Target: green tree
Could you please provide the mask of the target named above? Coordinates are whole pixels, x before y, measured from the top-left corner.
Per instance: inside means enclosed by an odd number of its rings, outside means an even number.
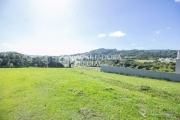
[[[0,58],[0,68],[1,66],[2,61],[3,63],[3,59]]]

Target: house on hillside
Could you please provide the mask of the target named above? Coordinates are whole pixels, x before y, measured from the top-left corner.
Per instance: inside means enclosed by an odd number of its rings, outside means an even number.
[[[175,59],[171,58],[159,58],[159,61],[173,61]]]
[[[160,61],[164,61],[166,59],[164,58],[159,58]]]
[[[164,60],[169,61],[173,61],[175,59],[171,58],[167,58]]]

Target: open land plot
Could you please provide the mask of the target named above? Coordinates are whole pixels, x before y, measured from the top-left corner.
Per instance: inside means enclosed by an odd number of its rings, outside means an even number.
[[[25,119],[30,120],[49,119],[60,119],[64,120],[68,119],[75,120],[87,119],[98,120],[103,119],[101,120],[132,119],[136,120],[139,119],[168,119],[180,120],[180,83],[153,79],[148,78],[144,78],[107,73],[102,73],[104,72],[74,68],[63,68],[59,69],[55,68],[13,68],[11,69],[0,69],[0,120],[6,120]]]

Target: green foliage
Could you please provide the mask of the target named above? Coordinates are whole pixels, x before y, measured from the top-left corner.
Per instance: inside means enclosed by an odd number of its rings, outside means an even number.
[[[135,50],[137,49],[131,50],[122,50],[110,49],[106,49],[103,48],[99,49],[93,50],[84,54],[97,55],[121,55],[122,58],[127,59],[145,60],[148,60],[152,59],[157,60],[160,58],[176,58],[177,56],[177,50]]]
[[[58,57],[54,57],[50,56],[50,57],[41,56],[33,57],[25,55],[15,52],[3,52],[1,53],[0,54],[0,67],[5,68],[12,68],[29,67],[65,67],[59,62],[59,58]]]
[[[125,61],[119,60],[107,60],[107,59],[99,61],[103,64],[107,64],[115,66],[121,66],[125,67],[141,69],[150,70],[165,71],[170,72],[174,72],[175,68],[172,62],[170,65],[169,63],[165,63],[166,65],[166,69],[163,68],[165,67],[161,65],[163,64],[157,65],[156,65],[153,63],[147,62],[149,61],[145,62],[138,63],[138,61],[133,61],[136,60],[148,60],[150,59],[157,60],[162,57],[165,58],[176,58],[177,54],[177,51],[175,50],[122,50],[110,49],[106,49],[100,48],[102,49],[92,50],[92,51],[81,54],[75,54],[70,56],[83,55],[89,55],[92,57],[102,57],[106,55],[115,55],[119,56],[120,55],[124,60]],[[59,61],[59,60],[58,56],[47,56],[49,57],[43,56],[31,56],[25,55],[15,52],[3,52],[1,53],[0,54],[0,67],[8,68],[31,67],[64,67]],[[99,64],[96,64],[91,66],[95,67],[93,66],[99,66]]]
[[[132,60],[112,60],[113,63],[112,64],[113,66],[124,67],[133,68],[147,70],[159,71],[170,72],[175,72],[175,67],[176,63],[174,62],[165,62],[157,61],[149,62],[145,62],[143,63],[138,61]]]

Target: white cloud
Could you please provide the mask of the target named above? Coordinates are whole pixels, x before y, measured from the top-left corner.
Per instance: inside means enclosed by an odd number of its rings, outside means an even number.
[[[172,27],[168,27],[165,29],[170,29]]]
[[[157,35],[158,34],[161,32],[161,29],[157,30],[159,31],[155,31]]]
[[[175,0],[175,2],[180,2],[180,0]]]
[[[121,37],[126,35],[126,34],[120,31],[115,31],[117,32],[110,33],[109,37],[110,36],[117,37]]]
[[[136,46],[136,44],[131,44],[132,46]]]
[[[105,34],[99,34],[97,37],[99,38],[104,37],[107,35]]]

